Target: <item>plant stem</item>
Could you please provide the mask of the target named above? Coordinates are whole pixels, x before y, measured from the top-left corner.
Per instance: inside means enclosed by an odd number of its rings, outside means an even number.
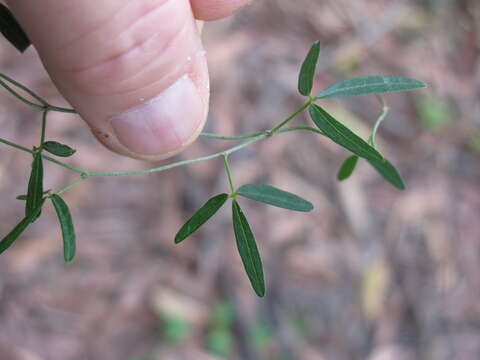
[[[46,131],[47,120],[48,108],[47,108],[43,111],[42,116],[42,123],[41,138],[39,148],[40,146],[40,152],[45,141]]]
[[[300,114],[305,110],[313,103],[313,99],[310,99],[308,102],[301,106],[298,110],[293,113],[286,119],[269,131],[269,134],[273,135],[274,134],[290,121]]]
[[[233,153],[249,146],[259,141],[276,134],[285,133],[295,131],[308,131],[319,134],[323,134],[322,132],[314,128],[306,126],[299,126],[281,129],[282,127],[301,113],[312,103],[311,99],[278,125],[270,131],[256,133],[238,136],[224,136],[207,133],[200,134],[205,137],[223,140],[238,140],[249,139],[247,141],[223,151],[211,155],[188,160],[179,161],[174,163],[151,169],[136,171],[112,172],[91,172],[74,167],[46,155],[41,154],[42,158],[81,175],[79,179],[58,191],[57,194],[61,194],[82,182],[91,177],[110,177],[123,176],[144,175],[154,173],[162,172],[173,168],[223,157],[226,169],[231,192],[234,194],[234,187],[231,174],[231,170],[228,161],[228,156]],[[43,111],[42,128],[42,145],[45,139],[46,120],[48,111],[54,111],[73,112],[75,110],[49,106],[41,107]],[[0,138],[0,142],[17,149],[30,153],[35,152],[25,147],[2,138]]]
[[[74,167],[62,162],[55,159],[49,156],[42,154],[41,153],[42,158],[58,165],[81,175],[86,173],[85,171]],[[2,138],[0,138],[0,143],[10,146],[19,150],[33,154],[36,152],[32,150],[18,144],[14,143]]]
[[[23,97],[19,94],[3,81],[1,79],[0,82],[0,86],[1,86],[5,89],[11,94],[24,103],[34,108],[39,110],[43,110],[44,108],[44,106],[34,103],[30,101]]]
[[[2,73],[0,73],[0,78],[2,78],[18,88],[24,91],[35,99],[43,105],[43,106],[38,105],[31,102],[27,100],[17,93],[6,84],[2,81],[1,82],[4,87],[15,96],[24,102],[31,106],[38,108],[43,108],[48,106],[49,104],[42,98],[30,89],[24,85],[20,83],[6,75]]]
[[[259,132],[255,133],[237,136],[223,136],[215,134],[209,133],[201,133],[200,136],[208,138],[216,139],[221,140],[240,140],[257,137],[258,136],[263,134],[266,132]]]
[[[307,131],[322,135],[326,135],[320,130],[312,127],[306,126],[295,126],[293,127],[285,128],[280,130],[276,132],[278,134],[290,132],[295,131]]]
[[[228,155],[224,155],[224,166],[226,171],[229,184],[230,188],[230,192],[232,196],[235,192],[235,188],[233,183],[231,170],[228,158]]]
[[[83,172],[88,177],[99,177],[103,176],[107,177],[118,176],[122,176],[143,175],[147,174],[160,172],[171,169],[177,167],[200,162],[210,160],[228,155],[244,148],[267,137],[265,133],[252,139],[222,152],[219,152],[208,156],[196,158],[194,159],[181,161],[170,164],[156,168],[144,170],[136,171],[114,172]]]
[[[376,148],[376,135],[378,131],[379,127],[386,117],[388,115],[389,109],[384,99],[381,95],[376,96],[382,106],[382,108],[381,112],[378,117],[373,128],[372,133],[369,138],[369,142],[372,146],[372,147]]]
[[[81,177],[77,179],[77,180],[66,186],[60,190],[55,193],[58,195],[60,195],[65,192],[77,185],[86,180],[88,178],[84,176]]]
[[[264,133],[261,133],[252,139],[222,152],[216,153],[208,156],[196,158],[194,159],[181,161],[156,168],[138,171],[112,172],[91,172],[77,168],[43,154],[41,155],[44,159],[54,163],[62,167],[84,176],[86,178],[92,177],[109,176],[107,177],[117,176],[140,175],[165,171],[177,167],[214,159],[225,156],[240,150],[258,141],[265,139],[268,135]],[[275,133],[278,134],[296,131],[307,131],[319,134],[322,134],[322,132],[314,128],[306,126],[296,126],[298,127],[293,127],[282,129]],[[0,143],[4,144],[22,151],[34,154],[32,150],[25,147],[2,138],[0,138]]]

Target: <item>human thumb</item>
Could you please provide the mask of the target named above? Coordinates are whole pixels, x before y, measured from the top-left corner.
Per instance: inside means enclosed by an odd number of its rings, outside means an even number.
[[[150,160],[159,160],[176,154],[195,139],[203,127],[208,113],[209,84],[206,60],[189,0],[104,0],[100,1],[84,0],[67,1],[63,0],[11,0],[9,5],[35,46],[46,68],[59,90],[88,124],[97,138],[105,145],[114,151],[135,158]]]

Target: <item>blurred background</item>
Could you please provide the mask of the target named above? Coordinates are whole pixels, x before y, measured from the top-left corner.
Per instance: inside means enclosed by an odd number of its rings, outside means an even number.
[[[336,172],[348,153],[326,139],[309,133],[289,133],[258,144],[231,156],[235,184],[267,183],[302,195],[316,205],[315,211],[304,215],[240,200],[256,235],[264,260],[268,296],[259,300],[251,289],[236,250],[228,205],[199,232],[179,246],[173,244],[173,236],[186,219],[212,195],[228,190],[221,161],[210,161],[149,176],[92,179],[64,194],[73,212],[78,238],[78,254],[72,265],[63,264],[61,236],[53,208],[48,204],[41,219],[0,259],[0,360],[205,360],[228,359],[255,360],[347,360],[480,359],[480,3],[476,0],[323,0],[260,0],[234,17],[206,25],[204,36],[212,75],[212,105],[207,131],[231,136],[268,129],[303,103],[296,93],[297,72],[310,45],[319,38],[324,45],[315,86],[317,91],[347,77],[370,75],[397,75],[414,77],[429,83],[429,90],[385,96],[391,111],[380,131],[379,147],[403,173],[409,189],[401,193],[385,182],[367,165],[362,162],[353,177],[344,183],[336,183]],[[96,142],[85,125],[74,115],[52,114],[47,137],[69,144],[79,150],[69,163],[90,170],[137,170],[154,165],[112,155]],[[23,204],[14,197],[25,192],[31,156],[2,145],[0,152],[0,234],[6,234],[23,216]],[[65,104],[42,67],[33,48],[21,56],[4,40],[0,41],[0,70],[24,83],[55,104]],[[0,136],[31,147],[39,136],[39,114],[2,91],[0,95]],[[323,103],[327,109],[360,134],[367,134],[380,110],[379,102],[372,96]],[[175,160],[210,154],[233,144],[202,138]],[[59,189],[74,179],[75,175],[49,163],[46,167],[46,188]],[[295,124],[308,122],[302,115]]]

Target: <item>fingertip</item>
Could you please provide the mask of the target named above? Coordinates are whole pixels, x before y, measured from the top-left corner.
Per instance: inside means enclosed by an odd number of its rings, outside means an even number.
[[[196,19],[201,20],[209,21],[216,20],[226,17],[232,14],[241,8],[253,2],[253,0],[191,0],[191,3],[194,15]]]

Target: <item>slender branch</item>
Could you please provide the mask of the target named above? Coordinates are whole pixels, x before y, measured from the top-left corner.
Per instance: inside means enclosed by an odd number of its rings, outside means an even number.
[[[229,162],[228,157],[226,154],[224,157],[224,166],[226,171],[230,189],[231,194],[234,194],[235,193],[235,189],[232,178],[232,174]]]
[[[41,154],[42,158],[81,175],[79,179],[59,190],[56,194],[61,194],[77,185],[90,177],[112,177],[121,176],[144,175],[154,173],[162,172],[173,168],[223,157],[228,177],[231,192],[234,194],[234,187],[228,160],[228,156],[233,153],[249,146],[259,141],[276,134],[302,130],[322,134],[319,130],[306,126],[299,126],[282,129],[282,127],[301,113],[311,104],[312,100],[302,106],[270,131],[261,132],[238,136],[224,136],[207,133],[200,134],[205,137],[223,140],[241,140],[248,139],[247,141],[223,151],[211,155],[188,160],[181,161],[151,169],[136,171],[110,172],[91,172],[79,169],[50,157],[45,155]],[[45,134],[46,120],[48,111],[76,112],[72,109],[61,108],[49,105],[41,108],[43,110],[42,127],[42,145],[45,138]],[[0,142],[7,145],[26,152],[34,153],[34,151],[0,137]]]
[[[376,135],[381,124],[384,120],[388,114],[389,110],[389,108],[386,103],[384,99],[381,95],[376,96],[380,103],[382,107],[381,113],[379,115],[377,119],[373,128],[372,133],[369,138],[369,142],[372,146],[372,147],[376,148]]]
[[[0,73],[0,86],[1,86],[18,99],[24,103],[36,109],[43,110],[47,109],[51,111],[70,113],[77,113],[74,109],[55,106],[50,104],[45,100],[30,89],[24,85],[4,74]],[[27,99],[21,95],[16,91],[9,86],[6,82],[1,79],[3,79],[10,83],[16,87],[24,91],[41,104],[35,103]]]
[[[312,99],[310,99],[310,100],[293,113],[286,119],[269,131],[270,134],[274,134],[275,133],[279,130],[285,125],[300,114],[305,110],[312,104],[314,100]]]
[[[77,180],[66,186],[60,190],[55,193],[58,195],[60,195],[65,192],[77,185],[86,180],[88,178],[83,176],[77,179]]]
[[[2,73],[0,73],[0,77],[9,82],[13,85],[29,94],[31,96],[43,105],[43,107],[41,108],[48,106],[49,104],[42,98],[30,89],[24,85],[20,83],[6,75]],[[38,105],[33,103],[32,103],[27,100],[30,106],[31,105]],[[19,94],[17,97],[23,98]],[[5,84],[7,87],[9,86]],[[36,107],[38,106],[33,106]]]
[[[47,107],[44,111],[43,109],[42,118],[42,127],[41,132],[40,149],[42,148],[43,144],[45,141],[46,132],[47,118],[48,113],[48,109]]]
[[[24,103],[30,106],[39,110],[43,110],[44,108],[44,106],[34,103],[28,100],[19,94],[3,81],[1,79],[0,82],[0,86],[1,86],[5,89],[11,94],[18,99]]]
[[[125,176],[142,175],[161,172],[177,167],[192,164],[217,158],[225,156],[240,150],[258,141],[266,138],[267,134],[263,134],[241,144],[221,152],[216,153],[208,156],[187,160],[177,162],[156,168],[144,170],[136,171],[114,172],[86,172],[84,173],[86,177],[100,177]]]
[[[221,140],[233,140],[231,141],[237,140],[241,140],[256,137],[260,135],[265,134],[265,132],[259,132],[255,133],[237,136],[225,136],[209,133],[201,133],[200,136],[208,138],[216,139]]]
[[[49,156],[42,154],[41,153],[42,158],[74,172],[78,174],[82,175],[86,173],[84,170],[76,168],[72,166],[57,160]],[[0,138],[0,143],[2,143],[11,147],[15,148],[19,150],[33,154],[36,152],[32,150],[18,144],[14,143],[2,138]]]
[[[285,133],[295,131],[307,131],[322,135],[326,135],[320,130],[312,127],[306,126],[294,126],[296,127],[291,127],[282,129],[277,132],[277,134]]]
[[[54,163],[62,167],[84,176],[86,178],[91,177],[110,176],[108,177],[117,176],[140,175],[165,171],[177,167],[214,159],[228,155],[240,150],[252,144],[268,137],[266,133],[261,133],[255,137],[255,138],[221,152],[216,153],[208,156],[196,158],[194,159],[181,161],[156,168],[138,171],[112,172],[91,172],[77,168],[43,154],[41,155],[44,159]],[[320,130],[306,126],[298,126],[279,130],[277,134],[285,133],[295,131],[307,131],[323,135]],[[0,143],[4,144],[22,151],[34,154],[34,151],[25,147],[2,138],[0,138]]]

